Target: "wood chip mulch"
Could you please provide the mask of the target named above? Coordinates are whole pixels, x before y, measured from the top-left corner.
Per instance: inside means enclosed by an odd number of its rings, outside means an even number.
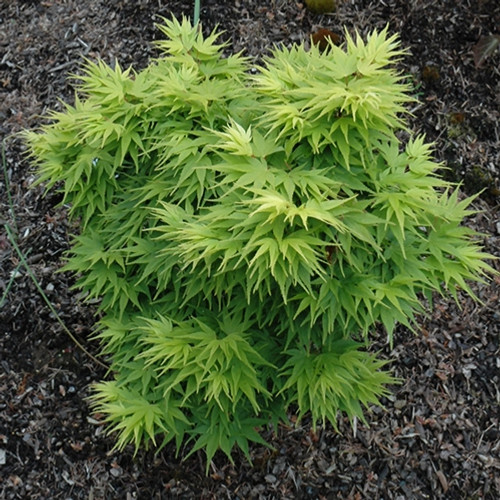
[[[0,175],[0,298],[5,297],[0,309],[0,499],[168,499],[172,498],[233,499],[500,499],[500,278],[474,288],[482,304],[461,295],[458,305],[448,298],[437,298],[434,311],[421,319],[418,336],[399,327],[391,350],[381,332],[373,347],[393,361],[394,373],[404,380],[384,402],[385,409],[375,408],[367,416],[371,427],[340,421],[340,434],[328,426],[313,433],[306,419],[298,426],[267,431],[274,450],[252,447],[253,466],[236,452],[234,466],[217,454],[206,477],[202,454],[183,461],[168,448],[157,455],[150,451],[114,453],[112,436],[106,436],[99,415],[92,415],[87,404],[88,385],[106,375],[75,346],[44,302],[20,261],[4,227],[12,226],[34,274],[65,324],[95,354],[99,348],[88,340],[94,320],[93,306],[80,303],[77,292],[70,290],[73,277],[57,272],[72,231],[56,193],[42,198],[40,188],[30,189],[34,176],[16,131],[39,125],[48,109],[61,109],[60,99],[72,101],[73,88],[68,76],[78,72],[83,57],[142,68],[155,53],[150,42],[161,35],[153,25],[163,17],[192,15],[192,2],[158,0],[9,0],[0,2],[0,139],[5,140],[5,164],[8,182]],[[497,0],[450,0],[340,1],[336,13],[321,16],[310,14],[300,2],[281,0],[203,0],[201,16],[205,32],[219,25],[235,51],[244,49],[248,55],[260,57],[275,43],[290,43],[306,39],[318,28],[327,28],[342,35],[344,27],[364,33],[389,24],[390,32],[398,32],[411,54],[400,64],[414,84],[419,103],[412,110],[411,128],[436,142],[436,158],[448,167],[443,174],[462,183],[467,194],[481,192],[474,205],[480,212],[466,223],[483,233],[483,243],[489,252],[500,256],[500,49],[490,54],[479,68],[473,63],[474,47],[483,36],[500,33],[500,5]]]

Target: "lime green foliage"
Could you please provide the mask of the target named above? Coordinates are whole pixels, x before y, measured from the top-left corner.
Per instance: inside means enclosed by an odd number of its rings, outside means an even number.
[[[74,218],[81,219],[81,233],[76,237],[65,268],[78,274],[78,286],[91,298],[101,298],[98,338],[110,359],[115,379],[97,384],[92,401],[118,435],[117,447],[153,443],[160,447],[173,440],[178,448],[191,441],[191,452],[204,448],[209,462],[218,448],[230,456],[235,444],[249,457],[249,441],[264,442],[257,429],[286,418],[287,409],[298,408],[300,416],[309,413],[314,425],[328,421],[335,426],[338,412],[363,420],[363,408],[376,403],[394,380],[376,355],[365,350],[376,323],[384,324],[390,340],[397,321],[411,327],[421,309],[421,292],[430,298],[433,291],[455,295],[460,288],[472,294],[466,280],[479,280],[491,270],[472,230],[461,225],[472,199],[460,200],[450,184],[436,176],[430,148],[420,136],[403,145],[398,139],[408,88],[390,65],[403,54],[395,37],[384,31],[372,34],[367,41],[347,36],[346,47],[277,48],[253,74],[248,61],[239,54],[224,57],[215,33],[206,38],[186,21],[171,20],[159,27],[168,38],[157,44],[164,55],[140,72],[88,62],[75,104],[52,116],[52,124],[25,135],[40,172],[39,181],[61,190]]]

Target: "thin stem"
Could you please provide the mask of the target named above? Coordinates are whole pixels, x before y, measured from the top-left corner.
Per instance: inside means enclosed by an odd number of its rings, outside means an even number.
[[[195,0],[194,5],[193,24],[194,25],[198,24],[200,16],[200,6],[201,0]]]
[[[10,188],[9,180],[6,163],[5,148],[5,139],[3,139],[1,147],[1,157],[2,167],[4,178],[10,214],[13,219],[13,224],[15,232],[17,233],[17,228],[16,221],[14,217],[13,203]],[[11,288],[19,270],[21,268],[21,264],[18,264],[14,271],[12,272],[11,277],[4,291],[0,300],[0,308],[2,307],[7,296]]]
[[[85,348],[76,338],[66,326],[53,306],[38,282],[16,241],[11,229],[8,224],[4,224],[5,229],[12,245],[18,255],[21,262],[25,268],[30,278],[31,278],[39,292],[54,316],[63,329],[78,347],[97,364],[104,368],[109,369],[107,365],[103,363],[90,353]]]
[[[19,270],[21,268],[22,264],[18,264],[14,271],[12,272],[11,277],[0,299],[0,308],[2,307],[7,296],[11,288]]]
[[[10,214],[12,218],[12,224],[17,235],[18,229],[14,215],[14,211],[13,202],[10,189],[10,185],[9,180],[6,163],[5,148],[5,138],[2,142],[1,151],[1,155],[2,167],[3,171],[8,202]]]

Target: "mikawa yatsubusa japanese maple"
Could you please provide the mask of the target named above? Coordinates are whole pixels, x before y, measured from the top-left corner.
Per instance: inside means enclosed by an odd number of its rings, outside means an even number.
[[[79,81],[74,104],[50,115],[50,124],[24,135],[45,189],[58,189],[79,229],[63,269],[77,273],[77,286],[90,299],[100,298],[100,318],[96,335],[111,365],[112,379],[95,384],[92,402],[116,433],[119,450],[129,443],[160,448],[173,440],[185,456],[203,448],[209,462],[219,448],[230,458],[235,445],[250,459],[249,442],[265,443],[258,428],[285,420],[291,411],[309,415],[313,426],[329,422],[335,427],[339,414],[364,420],[364,410],[379,401],[394,380],[384,360],[370,350],[370,337],[378,323],[384,326],[390,342],[397,322],[416,330],[416,316],[435,292],[455,296],[460,288],[474,297],[468,282],[485,280],[493,270],[475,232],[463,225],[473,198],[459,198],[457,188],[439,177],[430,144],[406,130],[404,117],[411,90],[393,64],[405,54],[387,28],[363,38],[345,33],[345,45],[277,47],[258,65],[239,54],[228,55],[216,32],[206,37],[186,20],[171,19],[158,27],[167,37],[157,45],[161,55],[140,72],[87,61]],[[401,142],[402,129],[410,139]]]

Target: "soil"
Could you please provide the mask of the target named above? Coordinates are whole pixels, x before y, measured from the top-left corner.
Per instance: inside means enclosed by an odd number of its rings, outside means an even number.
[[[500,278],[472,286],[482,303],[460,294],[457,303],[446,297],[437,298],[434,311],[420,320],[418,336],[398,327],[392,349],[381,336],[373,346],[393,362],[394,373],[404,381],[383,401],[385,409],[375,408],[367,415],[370,427],[358,423],[354,428],[341,418],[338,433],[328,426],[312,431],[306,419],[299,425],[266,431],[273,448],[251,447],[252,465],[236,452],[234,466],[217,454],[206,477],[202,454],[183,461],[168,447],[155,455],[153,451],[113,451],[113,436],[107,436],[99,416],[91,413],[88,405],[89,385],[106,376],[105,371],[75,345],[57,318],[95,355],[99,347],[89,340],[94,322],[94,305],[81,302],[70,275],[57,272],[73,231],[55,193],[42,197],[42,187],[31,188],[35,175],[25,156],[25,148],[17,132],[40,125],[48,109],[61,109],[60,99],[72,102],[74,90],[70,74],[77,73],[84,57],[141,69],[156,53],[151,41],[161,36],[153,24],[168,16],[192,15],[192,2],[157,0],[1,0],[0,5],[0,136],[5,146],[0,195],[0,499],[167,499],[171,498],[234,499],[500,499]],[[413,83],[419,102],[411,110],[410,128],[436,142],[435,159],[444,164],[443,175],[462,184],[464,193],[478,194],[473,207],[479,211],[466,224],[480,231],[486,251],[500,256],[500,49],[490,53],[479,67],[474,63],[474,48],[482,37],[499,33],[500,5],[497,0],[397,0],[390,2],[340,0],[336,12],[326,15],[313,15],[300,2],[280,0],[204,0],[200,15],[206,33],[218,25],[235,50],[259,58],[275,44],[305,41],[320,27],[339,33],[359,31],[362,35],[388,25],[410,52],[401,63],[401,69]],[[15,241],[25,255],[31,271],[55,310],[48,307],[16,251]]]

